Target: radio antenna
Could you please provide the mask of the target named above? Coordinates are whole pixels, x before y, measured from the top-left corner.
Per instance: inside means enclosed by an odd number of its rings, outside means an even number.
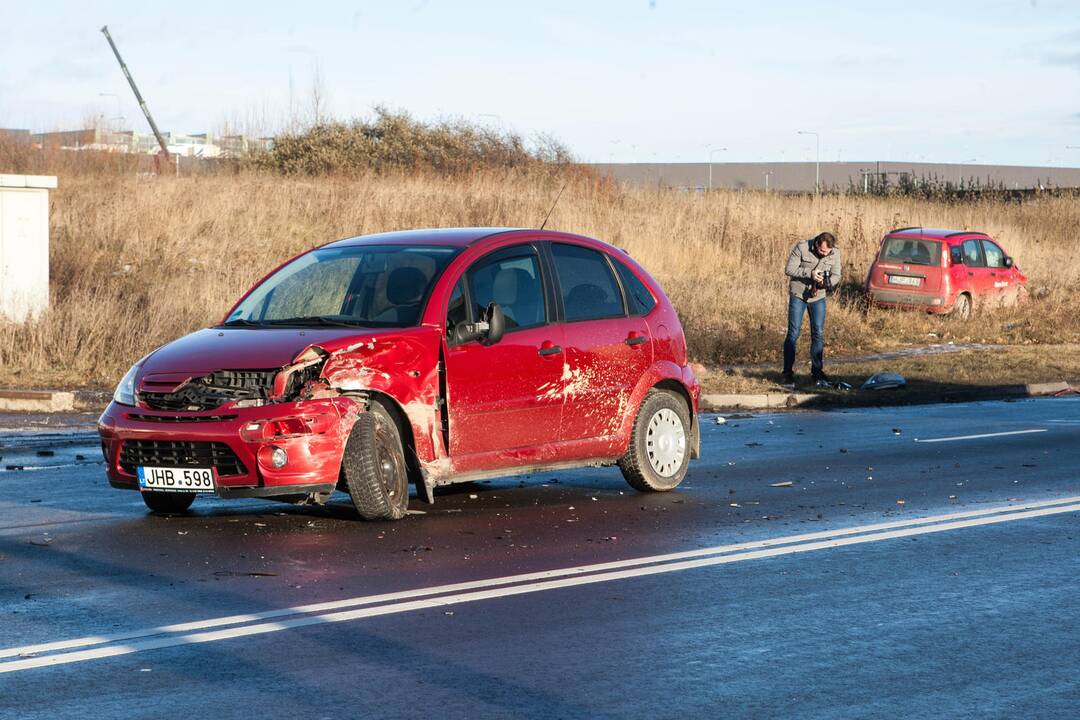
[[[539,229],[542,230],[545,228],[546,224],[557,204],[560,198],[568,183],[564,183],[556,197],[551,207],[545,217]]]

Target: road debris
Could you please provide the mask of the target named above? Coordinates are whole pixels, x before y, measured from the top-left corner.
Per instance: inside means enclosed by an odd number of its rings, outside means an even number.
[[[906,379],[898,373],[889,371],[882,371],[870,376],[863,384],[860,389],[865,390],[873,390],[875,391],[893,389],[900,389],[906,387]]]
[[[771,483],[769,487],[780,488],[793,487],[794,483],[791,481],[783,481],[781,482]]]
[[[722,416],[718,416],[715,420],[715,424],[720,425],[726,424],[727,420]]]

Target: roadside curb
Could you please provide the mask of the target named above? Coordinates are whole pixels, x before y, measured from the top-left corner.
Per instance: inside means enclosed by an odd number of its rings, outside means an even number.
[[[72,412],[75,408],[75,393],[67,391],[43,390],[22,390],[0,389],[0,411],[37,412]]]
[[[905,396],[903,390],[862,393],[855,391],[842,395],[827,393],[769,393],[747,394],[702,394],[699,403],[702,412],[712,412],[733,409],[778,410],[812,406],[841,405],[846,403],[834,401],[848,399],[864,401],[880,398],[880,403],[866,402],[867,405],[891,405],[896,403],[888,400],[910,397],[914,403],[956,402],[991,399],[1052,396],[1073,391],[1073,387],[1066,381],[1058,382],[994,386],[981,388],[946,391],[934,397]]]
[[[0,435],[0,458],[2,453],[33,450],[56,447],[97,445],[99,441],[99,436],[96,430],[78,430],[71,432],[34,432]]]

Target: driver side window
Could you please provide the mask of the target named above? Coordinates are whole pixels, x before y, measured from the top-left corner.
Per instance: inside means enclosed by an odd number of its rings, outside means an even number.
[[[519,253],[496,252],[491,259],[482,259],[467,272],[474,317],[482,317],[485,310],[490,303],[498,303],[504,313],[507,331],[542,325],[547,322],[544,299],[543,283],[538,256],[531,248],[521,248]]]

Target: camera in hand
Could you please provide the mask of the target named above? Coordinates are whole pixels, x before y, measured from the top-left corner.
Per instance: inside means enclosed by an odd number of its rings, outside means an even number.
[[[807,285],[803,294],[803,299],[807,300],[814,296],[818,290],[824,289],[827,293],[832,291],[833,287],[831,275],[831,271],[823,271],[821,280],[812,279]]]

